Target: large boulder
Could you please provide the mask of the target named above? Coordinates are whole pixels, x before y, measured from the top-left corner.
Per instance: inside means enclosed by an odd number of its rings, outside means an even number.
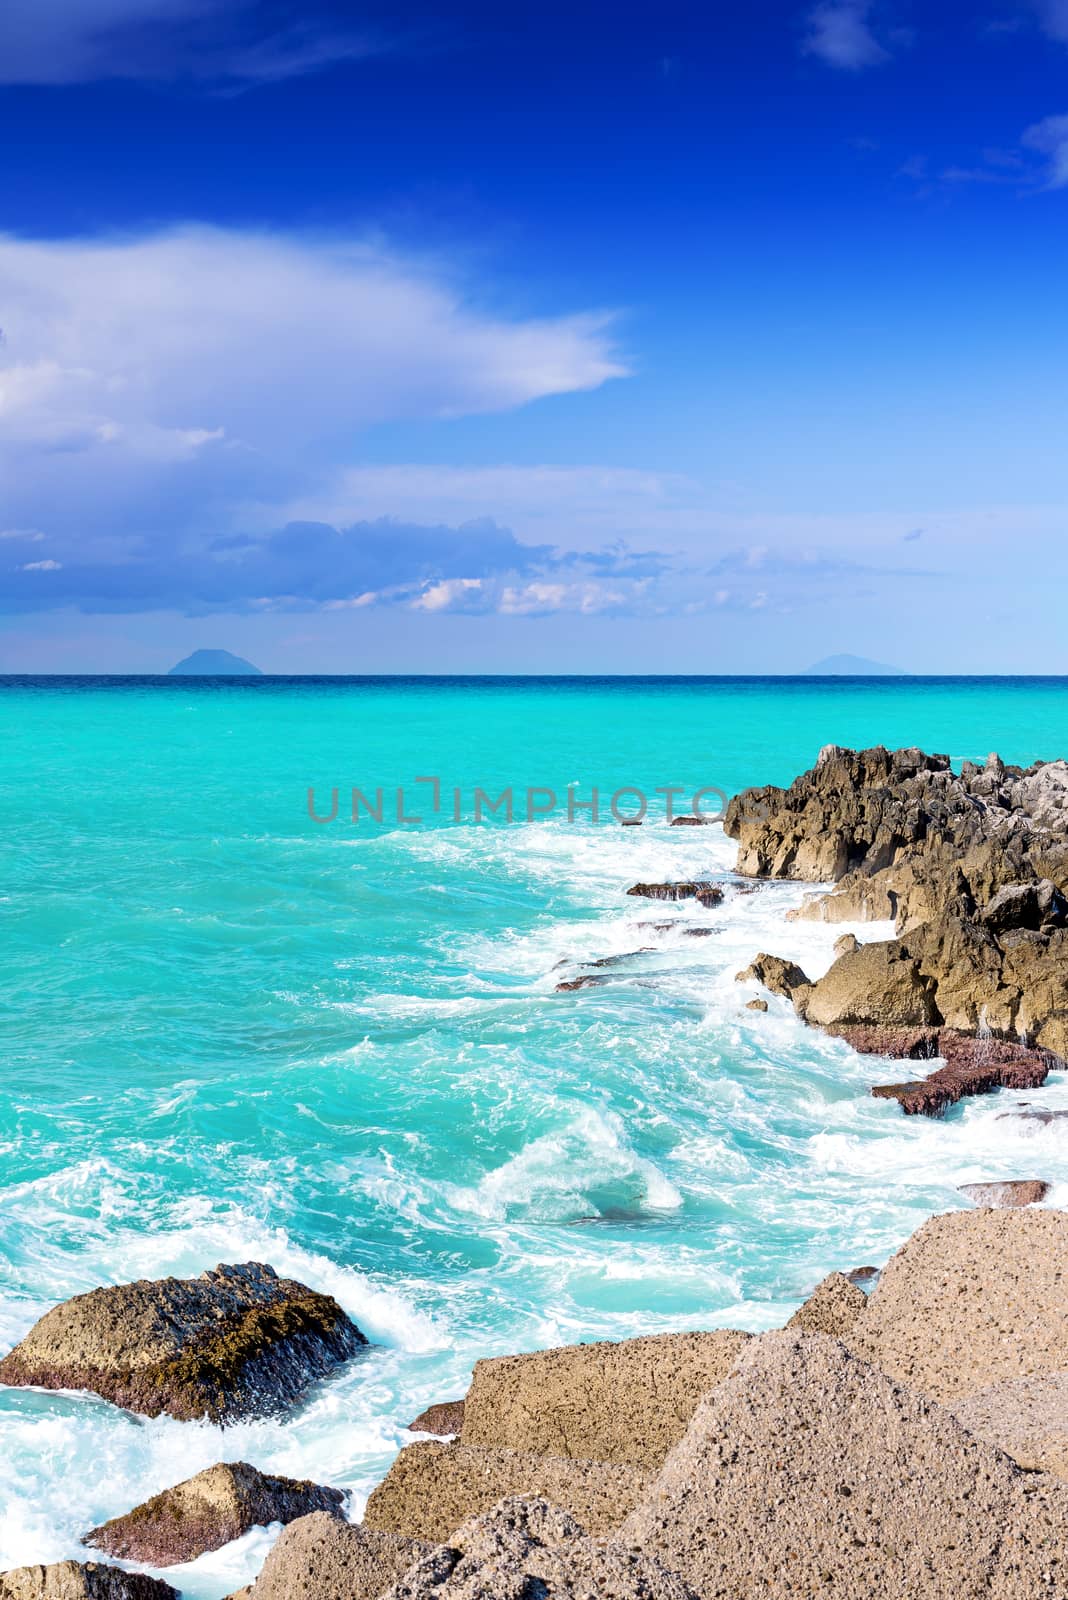
[[[0,1573],[0,1600],[178,1600],[177,1591],[167,1583],[142,1574],[128,1573],[116,1567],[92,1562],[83,1563],[68,1560],[57,1563],[24,1567]]]
[[[1017,1208],[1039,1203],[1047,1197],[1050,1186],[1045,1180],[1033,1179],[1017,1179],[967,1183],[959,1186],[957,1190],[976,1205],[996,1209]]]
[[[867,1306],[866,1293],[842,1273],[833,1272],[824,1279],[787,1323],[787,1328],[808,1333],[821,1333],[841,1338],[852,1328]]]
[[[949,1412],[906,1389],[826,1336],[782,1332],[752,1341],[729,1379],[707,1397],[646,1496],[617,1535],[679,1573],[700,1596],[737,1600],[811,1600],[828,1594],[867,1600],[1031,1600],[1061,1596],[1068,1580],[1068,1490],[1055,1484],[1045,1513],[1035,1513],[1028,1491],[1032,1483],[1004,1454],[972,1437]]]
[[[935,1217],[924,1224],[890,1260],[848,1340],[851,1349],[912,1389],[948,1404],[997,1383],[1068,1369],[1068,1213],[1041,1209],[963,1211]]]
[[[657,1466],[686,1428],[700,1399],[729,1374],[749,1335],[731,1331],[646,1336],[617,1343],[577,1345],[477,1362],[465,1407],[462,1443],[642,1466]]]
[[[245,1462],[220,1463],[164,1491],[125,1514],[85,1534],[84,1543],[120,1559],[162,1567],[192,1560],[241,1536],[252,1527],[291,1522],[319,1510],[340,1516],[345,1498],[342,1491],[308,1482],[261,1473]]]
[[[322,1512],[297,1520],[286,1527],[268,1555],[261,1571],[248,1593],[255,1600],[341,1600],[374,1600],[432,1547],[418,1541],[349,1524]]]
[[[195,1279],[144,1280],[95,1290],[64,1302],[45,1314],[0,1364],[0,1384],[91,1391],[120,1406],[147,1416],[167,1414],[180,1419],[206,1418],[218,1423],[276,1413],[303,1395],[312,1383],[355,1354],[368,1341],[334,1300],[299,1283],[279,1278],[272,1268],[257,1262],[238,1266],[221,1265]]]
[[[683,1580],[644,1553],[617,1544],[593,1540],[569,1514],[541,1499],[506,1499],[490,1512],[467,1523],[454,1534],[448,1547],[439,1547],[413,1566],[382,1600],[697,1600]]]
[[[441,1543],[463,1522],[491,1508],[502,1498],[519,1495],[541,1497],[572,1514],[593,1536],[610,1532],[632,1508],[649,1481],[650,1470],[633,1466],[432,1441],[422,1441],[402,1448],[385,1479],[371,1494],[364,1515],[364,1526]]]
[[[798,992],[812,987],[805,972],[795,962],[762,952],[756,956],[750,966],[737,974],[737,982],[757,981],[772,993],[793,1000]]]
[[[465,1401],[461,1399],[430,1405],[413,1420],[408,1426],[409,1431],[427,1433],[441,1437],[454,1437],[461,1432],[463,1424]]]
[[[802,1013],[808,1022],[825,1027],[876,1025],[882,1027],[911,1028],[933,1025],[941,1020],[935,1000],[935,983],[922,972],[921,964],[897,941],[862,945],[839,956],[826,974],[804,993]]]

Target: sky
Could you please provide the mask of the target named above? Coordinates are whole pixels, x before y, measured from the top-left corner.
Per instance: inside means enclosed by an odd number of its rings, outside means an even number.
[[[195,648],[228,648],[272,672],[791,673],[844,651],[919,672],[1068,673],[1068,632],[1060,625],[1068,552],[1068,0],[824,0],[820,3],[492,4],[268,0],[4,0],[0,20],[0,672],[161,672]]]

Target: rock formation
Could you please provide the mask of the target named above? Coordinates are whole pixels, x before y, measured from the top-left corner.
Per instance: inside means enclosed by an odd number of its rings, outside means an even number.
[[[58,1563],[24,1567],[0,1573],[0,1600],[178,1600],[177,1591],[167,1583],[142,1574],[128,1573],[118,1568],[93,1562],[81,1563],[69,1560]]]
[[[205,1418],[218,1422],[273,1414],[299,1398],[312,1384],[368,1342],[333,1299],[294,1281],[279,1279],[271,1267],[250,1262],[242,1266],[221,1265],[195,1279],[143,1280],[79,1295],[47,1312],[0,1364],[0,1384],[88,1390],[116,1404],[151,1417],[165,1413],[180,1419]]]
[[[840,1338],[846,1335],[866,1309],[867,1299],[866,1294],[843,1274],[835,1272],[824,1279],[787,1323],[787,1327],[802,1332],[817,1332]]]
[[[408,1425],[410,1431],[427,1433],[442,1437],[450,1437],[460,1434],[463,1424],[465,1401],[462,1399],[434,1404],[428,1407]]]
[[[162,1567],[192,1560],[239,1537],[253,1527],[280,1522],[286,1524],[317,1511],[340,1515],[344,1500],[343,1492],[308,1482],[264,1474],[244,1462],[218,1464],[157,1495],[130,1512],[90,1531],[82,1541],[117,1558]]]
[[[290,1523],[273,1547],[248,1594],[258,1600],[344,1600],[375,1600],[405,1571],[433,1548],[427,1543],[355,1526],[319,1512]]]

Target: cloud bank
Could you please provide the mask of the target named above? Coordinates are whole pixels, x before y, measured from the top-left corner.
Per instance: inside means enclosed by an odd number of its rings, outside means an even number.
[[[870,21],[872,7],[869,0],[827,0],[809,13],[803,47],[806,53],[816,56],[828,65],[841,70],[857,71],[889,61],[890,54],[877,38]]]

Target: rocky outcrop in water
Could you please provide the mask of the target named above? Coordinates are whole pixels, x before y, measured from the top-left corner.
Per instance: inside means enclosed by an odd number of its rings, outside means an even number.
[[[147,1417],[165,1413],[180,1419],[207,1418],[217,1423],[274,1414],[300,1398],[312,1384],[367,1345],[365,1337],[334,1300],[295,1281],[279,1279],[271,1267],[252,1262],[241,1266],[221,1265],[195,1279],[141,1280],[80,1295],[50,1310],[0,1363],[0,1384],[89,1391]]]
[[[626,890],[627,895],[666,901],[677,901],[693,899],[708,907],[719,905],[725,897],[725,891],[721,885],[703,881],[690,881],[674,883],[639,883]]]
[[[959,1192],[978,1206],[998,1209],[1017,1208],[1039,1203],[1048,1196],[1050,1185],[1043,1180],[1029,1179],[969,1183],[959,1186]]]
[[[218,1464],[157,1495],[125,1515],[112,1520],[87,1534],[83,1542],[118,1558],[163,1567],[192,1560],[235,1540],[252,1528],[280,1522],[286,1524],[320,1510],[340,1516],[345,1497],[341,1491],[307,1482],[262,1473],[244,1462]]]
[[[58,1563],[24,1567],[0,1573],[0,1600],[178,1600],[177,1591],[167,1583],[142,1574],[128,1573],[118,1568],[94,1562],[80,1563],[69,1560]]]
[[[384,1590],[434,1547],[425,1542],[352,1525],[320,1512],[300,1519],[286,1527],[269,1553],[260,1574],[245,1596],[258,1600],[377,1600]]]
[[[813,768],[787,788],[754,789],[739,796],[728,807],[724,829],[739,843],[739,872],[805,881],[833,881],[837,888],[806,903],[801,914],[832,921],[893,919],[897,938],[841,949],[829,971],[814,984],[795,971],[775,989],[788,993],[804,1020],[845,1037],[860,1029],[883,1035],[886,1054],[915,1058],[951,1050],[944,1069],[926,1092],[894,1084],[877,1092],[900,1099],[906,1110],[938,1111],[962,1096],[999,1086],[1034,1087],[1056,1059],[1068,1055],[1068,763],[1061,761],[1015,769],[992,757],[983,768],[967,762],[956,776],[945,757],[914,750],[853,752],[829,745]],[[916,1033],[938,1033],[934,1048],[916,1048]],[[960,1043],[965,1035],[994,1041],[986,1051]]]

